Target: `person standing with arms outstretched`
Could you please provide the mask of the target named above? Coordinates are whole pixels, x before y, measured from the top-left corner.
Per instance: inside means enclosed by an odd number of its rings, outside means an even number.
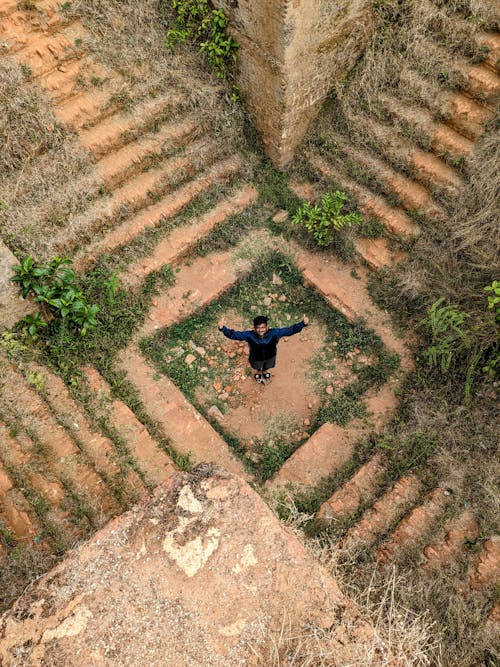
[[[288,337],[298,333],[309,324],[308,316],[304,315],[301,321],[287,327],[279,328],[269,328],[267,316],[260,315],[253,319],[253,330],[237,331],[226,327],[222,319],[218,323],[219,330],[229,339],[248,342],[249,348],[249,362],[254,371],[255,382],[267,384],[271,381],[271,374],[268,369],[274,368],[276,363],[277,345],[281,337]]]

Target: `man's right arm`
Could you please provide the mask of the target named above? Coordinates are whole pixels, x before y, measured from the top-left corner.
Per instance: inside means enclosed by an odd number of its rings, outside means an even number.
[[[234,340],[244,341],[248,341],[248,337],[251,332],[249,331],[239,331],[233,330],[223,325],[218,327],[225,337]]]

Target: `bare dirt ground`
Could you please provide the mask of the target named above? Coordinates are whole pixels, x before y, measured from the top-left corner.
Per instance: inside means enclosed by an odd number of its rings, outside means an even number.
[[[283,339],[279,342],[276,368],[271,370],[272,380],[269,385],[257,384],[252,376],[254,372],[248,362],[248,345],[240,345],[235,341],[223,339],[222,348],[228,355],[233,354],[238,355],[232,358],[228,356],[228,370],[234,384],[222,386],[217,379],[214,384],[221,390],[218,396],[229,394],[226,399],[228,407],[223,416],[222,424],[241,439],[247,446],[253,444],[253,438],[263,439],[275,421],[283,420],[283,428],[287,428],[294,436],[301,436],[320,405],[320,400],[308,376],[310,372],[310,362],[323,343],[321,333],[313,326],[292,337]],[[207,395],[201,387],[197,394],[209,410]],[[231,321],[230,328],[238,328],[240,323]]]

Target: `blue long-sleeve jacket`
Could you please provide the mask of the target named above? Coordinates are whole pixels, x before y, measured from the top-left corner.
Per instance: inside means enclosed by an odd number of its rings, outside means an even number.
[[[237,331],[224,326],[220,330],[228,339],[244,341],[248,343],[250,350],[250,360],[261,361],[269,359],[275,356],[277,352],[277,343],[281,338],[293,335],[300,332],[306,326],[302,320],[288,327],[268,329],[264,337],[260,338],[253,330],[241,331]]]

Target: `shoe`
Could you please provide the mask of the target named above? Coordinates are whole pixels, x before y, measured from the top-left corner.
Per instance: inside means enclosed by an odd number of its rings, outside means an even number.
[[[267,372],[263,374],[262,378],[262,382],[265,384],[269,384],[271,381],[272,377],[270,373]]]
[[[263,378],[261,373],[255,373],[254,376],[254,378],[257,383],[261,383],[263,382]]]

